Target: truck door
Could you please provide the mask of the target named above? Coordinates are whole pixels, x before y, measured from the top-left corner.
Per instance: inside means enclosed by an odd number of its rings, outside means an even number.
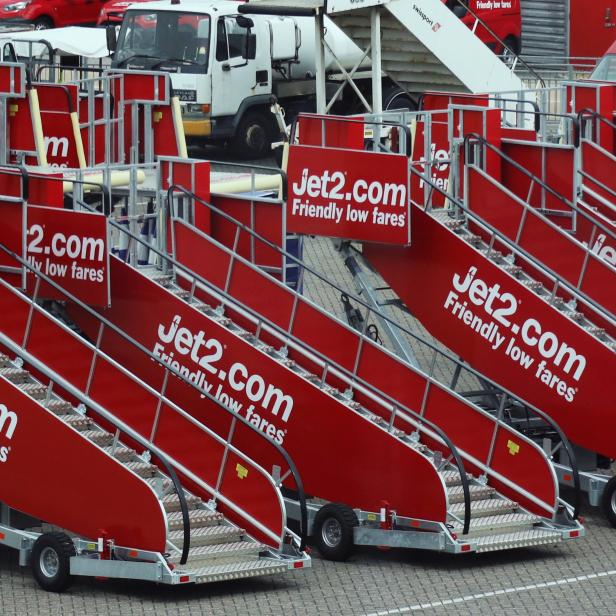
[[[248,20],[244,17],[227,16],[218,18],[216,26],[216,41],[215,58],[212,64],[212,115],[217,117],[235,115],[244,99],[260,94],[268,93],[270,89],[268,80],[257,82],[257,62],[254,52],[257,48],[256,32],[254,27],[245,27]]]
[[[569,45],[569,55],[573,57],[587,57],[595,58],[603,55],[608,48],[616,39],[616,0],[595,0],[591,2],[584,0],[570,0],[569,27],[570,34]]]

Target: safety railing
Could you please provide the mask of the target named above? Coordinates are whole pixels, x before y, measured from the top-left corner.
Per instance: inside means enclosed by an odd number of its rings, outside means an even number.
[[[323,383],[329,374],[348,378],[349,384],[366,393],[370,399],[382,405],[384,401],[390,405],[389,431],[393,430],[396,419],[412,423],[413,427],[439,442],[449,450],[454,461],[460,472],[465,500],[464,534],[468,533],[471,518],[470,507],[470,491],[462,456],[450,439],[439,427],[412,410],[391,398],[356,375],[351,375],[343,368],[293,336],[282,328],[244,304],[233,299],[227,292],[216,287],[165,252],[148,246],[157,256],[161,262],[167,264],[195,281],[188,299],[190,301],[196,291],[197,281],[202,287],[219,294],[221,302],[235,309],[239,306],[243,314],[251,317],[256,325],[257,339],[260,332],[274,334],[278,334],[284,343],[304,352],[308,359],[320,361],[323,369]],[[188,191],[178,186],[170,186],[168,196],[178,191],[200,203],[208,204]],[[143,243],[143,240],[125,228],[121,228],[113,221],[109,223],[121,232],[129,236],[129,242]],[[229,215],[218,210],[225,218]],[[82,202],[81,207],[91,209]],[[227,219],[237,222],[230,215]]]
[[[425,408],[418,412],[412,410],[362,378],[296,337],[291,333],[299,301],[307,301],[298,294],[288,290],[294,297],[288,328],[283,328],[229,295],[226,290],[216,286],[180,265],[177,269],[184,272],[204,288],[214,292],[221,302],[233,308],[240,305],[243,315],[251,316],[259,332],[267,325],[268,333],[277,335],[283,344],[303,353],[310,361],[319,360],[323,371],[321,377],[323,382],[329,373],[348,383],[350,392],[357,390],[378,403],[384,401],[388,404],[389,424],[392,428],[398,416],[413,424],[421,432],[421,425],[418,421],[426,422],[421,413]],[[447,384],[439,382],[434,375],[437,358],[442,357],[453,362],[454,366],[452,381],[454,387],[460,379],[462,369],[466,370],[480,381],[486,378],[464,365],[451,355],[407,329],[363,301],[329,280],[286,251],[268,241],[214,206],[200,199],[195,200],[208,207],[215,214],[236,225],[240,229],[250,234],[270,248],[279,251],[297,264],[301,271],[305,270],[338,291],[347,295],[366,309],[365,321],[366,326],[372,316],[384,319],[405,333],[429,348],[432,354],[431,368],[429,373],[407,366],[427,380],[423,394],[424,405],[431,387],[436,387],[446,391],[457,399],[494,422],[493,439],[499,430],[508,428],[499,418],[470,403],[468,399],[449,388]],[[359,357],[365,345],[375,344],[366,334],[366,328],[360,332],[349,328],[344,323],[336,321],[356,336],[357,350],[353,364],[357,368]],[[493,451],[490,451],[485,461],[474,460],[468,453],[458,449],[462,458],[476,464],[488,475],[493,474],[489,466]],[[494,387],[501,393],[500,406],[502,413],[509,398],[513,400],[518,398],[494,383]],[[559,427],[544,413],[529,405],[539,417],[543,419],[568,443]],[[225,280],[232,274],[234,260],[252,265],[221,245],[217,247],[230,253],[231,259]],[[179,186],[169,188],[168,203],[173,191],[189,193]],[[571,456],[572,466],[577,467],[572,448],[568,444],[565,448]],[[329,318],[333,318],[315,305],[310,305]],[[514,485],[509,486],[520,493],[525,491]],[[507,479],[502,476],[498,479],[507,483]],[[404,417],[401,411],[409,417]]]
[[[278,486],[270,474],[256,462],[233,445],[232,441],[238,424],[242,424],[277,450],[288,467],[287,476],[292,475],[299,497],[301,518],[300,527],[300,550],[304,550],[307,534],[307,511],[303,484],[299,473],[288,453],[279,445],[207,391],[188,381],[180,371],[171,365],[164,363],[148,349],[133,339],[124,332],[12,251],[0,244],[0,250],[8,255],[37,280],[32,299],[18,292],[2,279],[0,285],[19,295],[30,307],[30,316],[26,321],[21,349],[27,352],[28,340],[32,335],[33,313],[47,314],[36,302],[41,281],[45,283],[96,320],[99,325],[96,345],[91,344],[61,323],[55,323],[92,355],[85,389],[79,389],[73,383],[72,388],[77,390],[87,405],[94,409],[95,401],[90,398],[90,389],[102,360],[137,386],[140,392],[156,400],[156,412],[153,418],[149,439],[139,438],[138,442],[143,443],[157,456],[159,452],[184,476],[227,506],[239,516],[270,539],[279,543],[279,549],[283,546],[285,534],[294,535],[283,522],[281,536],[264,525],[238,504],[226,497],[222,491],[221,485],[230,452],[242,459],[245,464],[254,469],[270,484],[277,495],[282,519],[287,520]],[[218,470],[215,485],[209,484],[180,461],[164,452],[154,442],[157,434],[159,418],[163,407],[168,408],[199,431],[203,435],[223,446],[224,450]],[[222,437],[175,404],[165,393],[171,375],[188,383],[204,397],[231,415],[231,423],[227,440]],[[145,383],[99,348],[105,331],[113,332],[143,355],[145,360],[153,360],[164,368],[164,377],[159,391]],[[111,417],[115,426],[132,438],[135,431],[116,417],[106,412],[103,417]]]
[[[551,300],[555,299],[558,288],[571,293],[607,322],[614,322],[613,313],[582,290],[591,259],[596,261],[599,266],[611,273],[616,273],[616,269],[593,251],[592,241],[585,245],[543,215],[540,209],[535,208],[523,200],[510,193],[512,197],[519,205],[522,212],[515,236],[515,240],[508,238],[509,242],[521,250],[517,243],[529,221],[538,219],[557,236],[568,242],[573,250],[584,254],[579,271],[573,276],[566,277],[553,270],[545,263],[532,256],[533,265],[547,270],[550,276],[554,276],[561,282],[552,290]],[[592,230],[590,236],[595,237],[599,231],[609,237],[616,239],[616,233],[606,225],[594,218],[587,212],[539,179],[521,165],[509,157],[495,146],[476,133],[471,133],[464,137],[465,159],[465,201],[468,201],[468,169],[473,167],[480,169],[480,165],[468,162],[480,159],[473,155],[471,148],[478,144],[495,153],[519,172],[530,179],[529,194],[533,185],[537,184],[564,205],[577,217],[582,219]],[[465,211],[474,211],[466,202]],[[505,238],[505,233],[498,233]],[[460,200],[456,200],[456,208]]]

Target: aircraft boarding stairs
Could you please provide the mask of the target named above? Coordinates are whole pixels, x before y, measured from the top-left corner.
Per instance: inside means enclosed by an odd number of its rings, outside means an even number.
[[[522,82],[515,74],[511,67],[506,66],[460,19],[439,0],[385,0],[378,3],[380,12],[381,65],[384,72],[407,92],[420,94],[426,91],[497,92],[522,91]],[[275,13],[279,10],[287,14],[294,9],[327,11],[327,16],[351,38],[371,58],[378,52],[371,48],[371,7],[354,6],[348,11],[348,5],[324,0],[253,0],[242,12],[270,12]]]
[[[0,277],[0,303],[4,317],[0,329],[0,395],[2,462],[2,516],[0,542],[20,550],[20,563],[25,565],[32,559],[36,578],[46,590],[62,591],[70,581],[68,564],[61,575],[36,565],[44,546],[57,548],[70,565],[70,574],[138,579],[168,584],[204,583],[280,573],[311,565],[298,536],[286,528],[286,517],[279,487],[271,476],[235,446],[232,431],[223,438],[196,421],[165,397],[164,389],[154,390],[69,327],[63,314],[59,321],[55,303],[31,298]],[[44,523],[14,528],[10,522],[13,508]],[[209,461],[205,466],[183,452],[185,438]],[[0,243],[3,255],[12,255],[14,264],[32,268]],[[303,494],[299,477],[293,468],[297,491]],[[99,335],[105,326],[99,322]]]
[[[432,208],[430,203],[413,203],[414,243],[404,248],[364,243],[363,255],[427,329],[445,345],[477,369],[514,392],[523,391],[525,398],[551,415],[577,445],[612,458],[616,456],[610,429],[611,393],[603,384],[604,367],[614,365],[613,283],[614,268],[585,244],[577,240],[537,209],[531,206],[472,161],[481,161],[466,148],[463,176],[464,203],[450,196],[424,176],[424,181],[434,192],[445,195],[449,208]],[[580,229],[597,231],[599,223],[582,210],[576,212]],[[465,143],[493,152],[495,148],[478,136],[470,136]],[[416,292],[425,285],[434,291],[430,295]],[[491,323],[492,337],[481,333]],[[557,222],[563,224],[563,206]],[[424,262],[431,262],[434,267],[426,270]],[[494,298],[489,302],[483,290]]]
[[[136,268],[112,258],[112,306],[103,312],[105,318],[146,347],[152,348],[152,323],[168,322],[161,312],[153,322],[150,306],[174,305],[166,314],[179,316],[192,332],[201,329],[228,349],[235,345],[249,372],[259,365],[259,373],[269,379],[277,372],[285,376],[273,382],[292,390],[295,405],[284,435],[284,445],[297,462],[309,499],[310,526],[320,549],[328,557],[339,558],[341,554],[328,548],[319,514],[323,503],[345,503],[353,508],[356,544],[410,547],[457,552],[480,552],[551,543],[583,534],[583,528],[564,510],[549,457],[533,442],[432,377],[410,366],[325,312],[226,247],[179,218],[171,220],[175,260],[158,253],[168,272],[151,266]],[[167,393],[178,404],[197,413],[197,391],[177,383]],[[147,366],[129,357],[118,344],[100,344],[109,354],[120,354],[124,365],[148,382]],[[90,336],[96,334],[84,312],[69,305],[68,314]],[[411,495],[405,489],[405,470],[412,461],[415,479]],[[269,468],[269,459],[247,444],[243,447]],[[354,443],[341,447],[341,433],[353,434]],[[291,515],[298,505],[291,495],[286,500]],[[216,369],[226,377],[230,366],[221,362]],[[501,391],[503,407],[510,396]],[[210,414],[210,427],[217,422]],[[318,447],[318,461],[312,449]]]

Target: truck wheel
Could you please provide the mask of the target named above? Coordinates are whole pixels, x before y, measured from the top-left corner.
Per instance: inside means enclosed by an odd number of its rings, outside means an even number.
[[[34,25],[34,30],[39,30],[50,29],[54,27],[54,25],[52,21],[49,17],[45,16],[41,16],[35,20]]]
[[[407,109],[414,112],[418,108],[417,104],[408,93],[401,88],[397,87],[392,87],[384,92],[382,106],[384,111],[396,110],[399,109]]]
[[[41,535],[34,544],[31,556],[32,560],[33,576],[44,591],[61,592],[67,589],[73,581],[70,572],[70,558],[76,554],[75,547],[70,537],[62,532],[49,532]]]
[[[233,142],[233,147],[236,153],[242,158],[246,159],[257,158],[261,158],[270,154],[273,134],[272,122],[264,113],[256,111],[249,111],[245,113],[238,126],[236,135]]]
[[[338,503],[329,503],[320,508],[315,517],[313,533],[316,545],[321,555],[328,560],[339,561],[344,561],[348,559],[354,548],[353,528],[358,525],[358,520],[354,511],[344,504]]]
[[[616,475],[609,480],[604,489],[601,500],[601,507],[605,516],[611,525],[616,528]]]

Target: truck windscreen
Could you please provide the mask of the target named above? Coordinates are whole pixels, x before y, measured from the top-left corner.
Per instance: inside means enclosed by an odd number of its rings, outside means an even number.
[[[210,19],[208,15],[182,12],[156,12],[143,10],[127,11],[123,22],[118,41],[114,62],[116,66],[126,65],[133,58],[143,63],[145,68],[152,69],[158,68],[166,62],[203,67],[207,70],[210,42]]]

